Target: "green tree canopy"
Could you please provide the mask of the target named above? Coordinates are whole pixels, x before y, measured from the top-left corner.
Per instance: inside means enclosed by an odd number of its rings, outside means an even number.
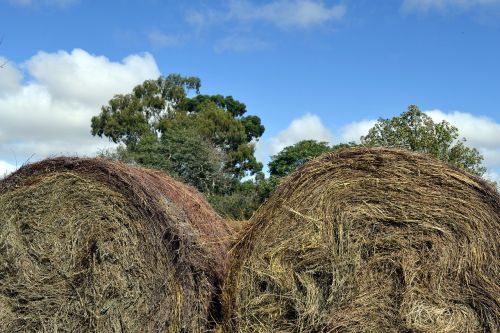
[[[458,129],[445,121],[435,123],[431,117],[420,111],[418,107],[414,105],[410,105],[407,111],[403,112],[400,116],[389,119],[379,119],[372,129],[370,129],[367,135],[361,138],[362,144],[370,146],[378,146],[399,147],[411,150],[430,154],[440,159],[448,162],[477,175],[483,175],[486,170],[482,165],[483,157],[476,149],[465,146],[466,138],[459,138]]]
[[[102,107],[100,115],[94,116],[91,120],[92,135],[101,137],[105,136],[116,143],[124,143],[128,148],[132,149],[137,142],[147,136],[158,136],[159,132],[159,124],[161,120],[176,113],[178,106],[186,100],[189,91],[194,90],[198,93],[201,83],[199,79],[195,77],[182,77],[176,74],[171,74],[167,78],[161,77],[156,80],[147,80],[142,84],[135,87],[131,93],[123,95],[116,95],[106,105]]]
[[[122,143],[121,147],[113,156],[146,166],[164,170],[208,194],[227,194],[233,191],[242,177],[260,172],[263,165],[257,161],[254,155],[255,148],[254,144],[265,131],[258,116],[245,116],[247,106],[230,96],[198,94],[202,83],[197,77],[183,77],[176,74],[154,80],[148,80],[134,88],[131,93],[113,97],[91,121],[91,132],[94,136],[105,137],[116,143]]]
[[[169,137],[166,132],[177,131],[182,127],[192,127],[191,133],[197,132],[201,137],[226,154],[225,167],[227,172],[233,173],[235,177],[240,178],[247,174],[252,174],[262,169],[262,164],[258,163],[254,155],[254,142],[260,138],[265,129],[258,116],[244,116],[246,109],[246,105],[228,96],[217,95],[211,96],[198,94],[201,84],[200,79],[193,77],[183,77],[174,73],[166,77],[161,77],[156,80],[147,80],[142,84],[135,87],[131,93],[123,95],[117,95],[111,99],[107,105],[103,106],[99,115],[91,119],[92,134],[101,137],[107,137],[114,142],[123,143],[129,152],[133,152],[146,143],[162,143]],[[189,92],[195,92],[195,97],[189,97]]]
[[[320,142],[313,140],[303,140],[293,145],[286,147],[277,154],[271,157],[271,160],[268,164],[270,175],[277,177],[283,177],[289,174],[309,160],[330,151],[332,149],[327,142]]]
[[[343,143],[331,146],[326,142],[319,142],[315,140],[303,140],[293,145],[286,147],[277,154],[271,157],[271,160],[268,164],[270,175],[272,177],[282,177],[286,176],[294,171],[308,161],[328,152],[343,148],[346,148],[356,146],[355,142]]]

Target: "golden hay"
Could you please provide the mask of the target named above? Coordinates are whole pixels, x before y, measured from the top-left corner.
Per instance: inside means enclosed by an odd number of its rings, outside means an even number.
[[[0,182],[0,332],[11,332],[210,332],[220,314],[219,292],[222,278],[227,269],[227,249],[228,229],[225,223],[196,191],[160,173],[100,159],[56,158],[23,167],[17,172]]]
[[[244,235],[232,250],[232,262],[223,293],[225,312],[224,332],[429,332],[498,332],[500,321],[500,200],[498,192],[480,179],[427,156],[400,150],[378,148],[363,148],[337,151],[310,162],[286,179],[271,198],[254,216]]]

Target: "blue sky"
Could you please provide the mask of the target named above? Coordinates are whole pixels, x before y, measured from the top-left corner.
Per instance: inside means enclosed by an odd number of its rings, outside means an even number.
[[[258,145],[257,156],[264,161],[285,146],[306,138],[337,142],[359,139],[378,117],[390,117],[400,114],[410,104],[416,104],[437,120],[445,119],[453,123],[469,141],[485,155],[490,178],[500,180],[500,0],[389,0],[385,1],[353,0],[280,0],[172,1],[0,0],[0,57],[5,65],[0,72],[0,173],[8,171],[25,162],[60,154],[92,155],[98,149],[109,146],[106,141],[92,138],[89,133],[90,116],[99,113],[99,107],[117,93],[127,93],[135,84],[162,74],[176,73],[199,76],[202,81],[202,92],[231,95],[247,104],[248,112],[260,116],[267,131]]]

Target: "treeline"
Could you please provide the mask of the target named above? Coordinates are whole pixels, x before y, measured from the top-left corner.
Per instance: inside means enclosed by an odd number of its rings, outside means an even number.
[[[465,146],[465,139],[459,137],[458,129],[445,121],[436,123],[416,106],[411,104],[400,116],[389,119],[380,119],[358,143],[351,142],[334,145],[312,140],[305,140],[288,147],[272,157],[268,165],[269,178],[263,172],[263,165],[255,159],[255,144],[261,137],[265,129],[259,117],[247,114],[246,105],[230,96],[200,94],[201,82],[198,77],[185,77],[174,74],[155,80],[148,80],[134,88],[131,93],[113,97],[91,121],[91,134],[108,138],[119,145],[116,150],[100,152],[102,156],[164,171],[203,192],[211,203],[222,215],[235,219],[247,219],[269,196],[284,177],[309,160],[322,154],[340,148],[359,145],[372,146],[394,146],[428,153],[480,176],[485,172],[482,155],[475,149]]]

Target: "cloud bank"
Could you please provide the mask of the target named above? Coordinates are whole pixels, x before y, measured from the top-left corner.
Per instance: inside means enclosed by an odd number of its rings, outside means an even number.
[[[484,156],[484,164],[491,172],[489,173],[493,175],[491,170],[496,169],[500,169],[500,124],[494,120],[487,117],[473,115],[469,113],[457,111],[447,112],[440,110],[430,110],[425,112],[435,121],[438,122],[445,120],[451,124],[458,128],[460,137],[465,137],[467,140],[466,144],[479,150]]]
[[[288,127],[281,131],[276,135],[268,139],[263,139],[257,143],[256,150],[256,156],[258,160],[267,163],[270,157],[280,152],[284,148],[303,140],[314,140],[332,143],[334,139],[332,132],[323,124],[319,116],[308,113],[296,119],[292,120]]]
[[[133,87],[147,79],[157,78],[160,74],[154,58],[150,54],[131,55],[118,62],[112,61],[105,57],[93,55],[81,49],[76,49],[71,52],[61,51],[54,53],[40,52],[19,66],[9,62],[2,70],[0,77],[0,161],[6,170],[16,161],[20,164],[54,155],[94,155],[98,149],[103,149],[112,146],[107,140],[92,137],[90,133],[90,118],[100,113],[100,107],[116,94],[130,92]]]

